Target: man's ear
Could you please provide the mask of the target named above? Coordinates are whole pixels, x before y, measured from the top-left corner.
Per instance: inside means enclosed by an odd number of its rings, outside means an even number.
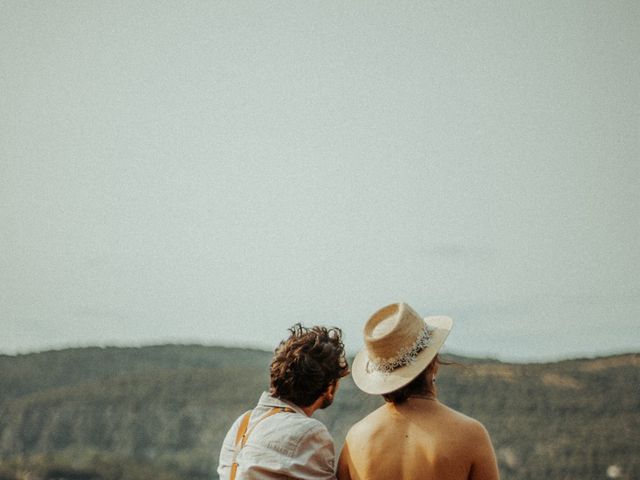
[[[338,386],[338,382],[340,381],[337,381],[330,383],[325,392],[325,394],[329,399],[333,399],[336,393]]]

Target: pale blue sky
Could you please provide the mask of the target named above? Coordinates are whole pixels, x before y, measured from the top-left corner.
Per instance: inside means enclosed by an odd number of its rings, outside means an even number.
[[[351,352],[361,347],[361,325],[378,307],[401,299],[423,314],[450,314],[456,322],[448,343],[450,351],[520,361],[640,350],[640,163],[640,4],[636,2],[231,2],[1,2],[0,19],[0,352],[11,353],[74,345],[184,342],[273,347],[294,321],[342,326]]]

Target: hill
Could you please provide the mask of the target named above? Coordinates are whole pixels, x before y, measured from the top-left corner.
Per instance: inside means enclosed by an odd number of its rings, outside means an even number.
[[[260,392],[268,385],[268,351],[187,345],[167,345],[141,348],[82,348],[14,356],[0,355],[0,479],[143,479],[214,478],[219,447],[229,425],[240,413],[252,407]],[[503,479],[567,479],[608,478],[640,478],[640,355],[633,354],[591,359],[581,359],[543,364],[513,364],[457,357],[454,365],[441,368],[439,378],[440,398],[450,406],[482,421],[489,429],[497,452]],[[360,393],[348,377],[342,384],[334,406],[315,415],[329,426],[339,449],[349,426],[382,403],[381,399]]]

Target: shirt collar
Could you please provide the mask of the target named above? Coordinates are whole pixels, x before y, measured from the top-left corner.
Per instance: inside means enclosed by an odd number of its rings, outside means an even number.
[[[271,395],[267,392],[263,392],[258,402],[258,406],[270,408],[277,407],[288,407],[292,409],[298,413],[300,413],[306,416],[306,414],[303,409],[296,405],[292,403],[275,397]]]

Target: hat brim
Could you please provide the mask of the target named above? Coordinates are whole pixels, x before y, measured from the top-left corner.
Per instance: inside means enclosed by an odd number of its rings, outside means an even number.
[[[396,369],[388,373],[379,371],[371,368],[369,356],[365,348],[359,352],[354,359],[351,371],[353,380],[359,389],[370,394],[385,394],[396,390],[409,383],[429,365],[444,343],[453,325],[452,319],[445,316],[432,316],[424,318],[424,322],[431,331],[429,345],[419,352],[415,360],[408,365]]]

